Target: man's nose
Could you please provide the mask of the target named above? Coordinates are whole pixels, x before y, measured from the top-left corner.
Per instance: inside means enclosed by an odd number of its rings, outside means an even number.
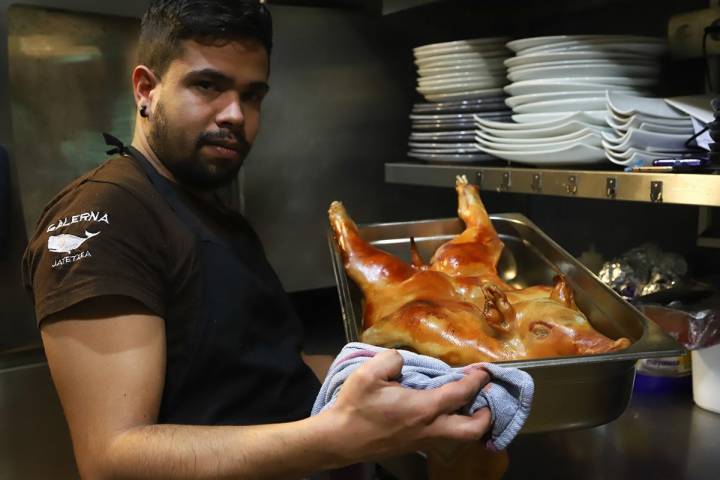
[[[229,128],[241,126],[244,124],[244,117],[241,99],[237,93],[232,92],[227,92],[227,97],[224,102],[222,108],[216,118],[217,125],[222,128]]]

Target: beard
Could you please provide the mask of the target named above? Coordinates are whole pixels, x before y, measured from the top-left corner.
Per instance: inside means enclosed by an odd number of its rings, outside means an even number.
[[[228,129],[221,129],[214,131],[203,132],[195,139],[188,138],[183,130],[171,126],[162,103],[158,103],[153,114],[153,121],[150,127],[149,136],[150,145],[161,163],[170,171],[178,182],[188,187],[199,190],[208,191],[228,185],[237,175],[251,146],[244,137],[242,130],[235,131]],[[223,142],[231,142],[239,145],[236,160],[204,158],[201,151],[203,146],[217,145]]]

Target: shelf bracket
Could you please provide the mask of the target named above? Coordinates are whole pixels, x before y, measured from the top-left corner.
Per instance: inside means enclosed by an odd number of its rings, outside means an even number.
[[[656,203],[661,203],[663,200],[663,181],[652,181],[650,187],[650,198],[651,202]]]

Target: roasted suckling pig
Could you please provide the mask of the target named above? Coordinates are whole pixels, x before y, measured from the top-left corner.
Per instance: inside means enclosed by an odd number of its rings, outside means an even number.
[[[564,277],[558,274],[553,285],[537,285],[519,289],[507,284],[497,273],[497,264],[504,246],[493,226],[475,186],[469,184],[464,177],[458,177],[456,184],[459,202],[458,213],[466,228],[462,233],[439,247],[428,263],[424,262],[411,240],[411,264],[373,246],[361,238],[357,227],[340,202],[332,202],[329,211],[329,220],[348,275],[364,293],[363,329],[361,341],[379,346],[408,349],[438,358],[452,365],[462,365],[483,361],[501,361],[560,356],[593,354],[621,350],[631,345],[628,338],[613,340],[595,330],[575,303],[573,291]]]

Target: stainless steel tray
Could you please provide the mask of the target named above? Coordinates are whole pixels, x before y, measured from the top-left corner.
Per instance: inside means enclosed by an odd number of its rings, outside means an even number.
[[[618,295],[525,217],[519,214],[491,215],[492,222],[505,245],[498,267],[498,273],[508,283],[521,287],[537,284],[551,285],[553,277],[559,273],[564,274],[575,292],[578,305],[598,331],[612,338],[627,337],[634,343],[626,350],[604,354],[517,361],[502,363],[521,368],[533,376],[536,387],[532,412],[521,432],[531,433],[597,426],[616,419],[625,409],[631,397],[635,373],[634,364],[637,359],[678,355],[684,352],[683,348],[656,325]],[[414,237],[419,253],[428,260],[439,246],[462,231],[465,227],[458,218],[448,219],[363,225],[359,227],[361,236],[377,247],[409,261],[410,237]],[[347,277],[340,252],[329,231],[329,240],[334,271],[339,294],[347,341],[357,341],[362,327],[362,293],[352,280]]]

